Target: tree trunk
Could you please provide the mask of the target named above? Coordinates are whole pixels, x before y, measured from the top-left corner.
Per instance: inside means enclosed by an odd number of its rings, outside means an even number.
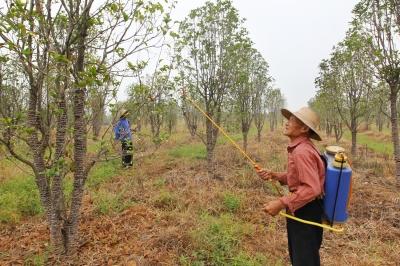
[[[59,112],[57,116],[56,147],[55,155],[56,169],[56,174],[54,175],[51,189],[52,201],[52,209],[51,218],[49,222],[50,226],[50,238],[56,253],[60,254],[65,251],[66,246],[66,237],[64,228],[66,217],[66,211],[64,203],[64,194],[62,188],[62,182],[65,176],[64,156],[65,152],[65,142],[68,119],[67,112],[66,97],[65,93],[68,86],[66,78],[61,86],[61,75],[56,78],[56,86],[59,92],[58,98],[59,96],[58,106]],[[62,70],[62,65],[58,67]]]
[[[207,119],[206,124],[206,139],[207,159],[207,168],[209,175],[213,178],[215,178],[215,171],[214,152],[217,135],[216,136],[217,131],[214,127],[212,123]]]
[[[325,130],[327,137],[330,137],[331,135],[332,128],[331,124],[327,119],[325,124],[326,126]]]
[[[32,128],[32,132],[29,137],[29,142],[31,145],[33,156],[34,171],[35,175],[35,181],[39,191],[41,203],[45,210],[50,231],[50,241],[56,252],[60,252],[63,248],[62,241],[62,237],[54,222],[57,218],[54,211],[51,199],[50,189],[48,180],[46,176],[46,172],[43,149],[38,137],[39,128],[40,128],[39,116],[37,111],[38,97],[38,93],[39,87],[35,81],[31,78],[30,83],[30,93],[28,114],[27,123],[28,128]]]
[[[351,132],[351,142],[352,144],[351,149],[351,153],[354,157],[356,155],[357,149],[357,131],[356,129],[352,129]]]
[[[168,121],[168,132],[170,136],[172,132],[172,125],[171,121]]]
[[[377,116],[376,117],[376,125],[378,129],[379,132],[382,132],[384,123],[383,116],[381,112],[378,112]]]
[[[399,139],[398,118],[397,104],[398,88],[397,83],[393,83],[395,84],[390,84],[390,101],[391,117],[390,119],[391,123],[392,139],[394,150],[394,156],[396,171],[396,177],[398,185],[400,185],[400,156]]]
[[[384,124],[382,115],[381,112],[378,116],[377,120],[378,128],[379,132],[382,132],[383,128],[383,124]]]
[[[248,131],[242,131],[243,141],[243,148],[245,152],[247,152],[248,140]]]
[[[356,155],[357,151],[357,122],[353,115],[350,122],[351,138],[352,145],[351,148],[351,153],[354,157]]]
[[[76,79],[74,85],[74,130],[73,134],[74,142],[74,177],[70,216],[64,228],[65,231],[64,238],[66,250],[64,251],[69,255],[73,254],[77,251],[78,245],[78,228],[85,181],[87,176],[87,172],[85,168],[86,164],[87,139],[86,134],[85,111],[85,102],[86,88],[80,86],[79,82],[81,81],[79,77],[84,70],[84,64],[86,48],[85,43],[87,34],[89,14],[90,7],[88,7],[82,15],[81,23],[79,26],[79,34],[77,46],[78,48],[76,65],[74,70]]]
[[[333,125],[333,126],[335,134],[335,138],[337,144],[339,141],[342,137],[343,133],[342,124],[340,123],[336,124]]]
[[[270,119],[270,131],[273,132],[275,128],[274,120],[273,115],[272,113],[272,117]]]
[[[189,129],[192,138],[195,137],[197,130],[197,125],[193,125],[191,126],[190,127],[190,131]]]
[[[101,103],[94,103],[96,104],[96,108],[93,108],[93,120],[92,122],[93,140],[97,140],[100,134],[102,123],[103,125],[104,113],[104,105]]]
[[[257,142],[261,142],[261,129],[257,128]]]
[[[196,135],[197,129],[197,118],[194,113],[186,110],[187,109],[182,109],[183,114],[184,118],[186,124],[190,134],[192,138]]]
[[[157,138],[159,137],[160,129],[161,122],[162,122],[159,114],[151,114],[150,117],[151,130],[153,138]]]

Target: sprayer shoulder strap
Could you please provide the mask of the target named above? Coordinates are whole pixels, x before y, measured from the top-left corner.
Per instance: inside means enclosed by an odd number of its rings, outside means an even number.
[[[318,204],[320,207],[322,211],[322,216],[323,220],[329,221],[328,215],[326,214],[325,209],[323,205],[324,193],[319,196]],[[321,154],[319,150],[314,146],[312,146],[315,151],[317,152],[324,164],[325,169],[325,173],[326,173],[327,165],[327,160],[325,156]]]
[[[320,152],[313,144],[312,147],[317,153],[321,159],[324,165],[326,171],[327,165],[327,161],[324,155],[320,153]]]

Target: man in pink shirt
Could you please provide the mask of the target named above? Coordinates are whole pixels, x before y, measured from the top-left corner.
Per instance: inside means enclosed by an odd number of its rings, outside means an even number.
[[[322,140],[316,129],[319,123],[319,118],[317,114],[308,107],[303,107],[296,112],[292,112],[286,109],[281,109],[282,115],[288,119],[285,125],[283,134],[290,138],[290,142],[287,148],[288,154],[288,164],[286,172],[274,172],[267,170],[258,170],[259,176],[265,180],[278,180],[280,183],[288,186],[290,194],[269,202],[264,205],[264,211],[273,216],[277,215],[282,209],[286,209],[288,213],[305,220],[321,223],[323,212],[321,197],[324,191],[325,165],[311,139]],[[320,265],[320,260],[319,251],[322,241],[323,230],[319,227],[302,223],[291,219],[287,219],[288,246],[291,263],[295,266],[305,266]]]

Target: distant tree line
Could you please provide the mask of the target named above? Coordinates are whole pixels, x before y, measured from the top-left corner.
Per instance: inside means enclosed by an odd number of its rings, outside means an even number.
[[[357,150],[357,136],[361,122],[368,126],[374,122],[379,131],[383,130],[385,124],[389,122],[394,150],[394,160],[396,168],[396,178],[400,183],[400,161],[399,130],[398,121],[399,117],[400,61],[399,43],[400,39],[400,2],[396,0],[362,0],[355,7],[353,11],[354,16],[345,38],[334,47],[330,57],[321,62],[319,75],[316,79],[316,84],[319,89],[316,95],[309,103],[322,115],[322,124],[328,135],[334,134],[337,141],[343,136],[343,127],[347,128],[351,133],[352,144],[351,151],[354,156]]]

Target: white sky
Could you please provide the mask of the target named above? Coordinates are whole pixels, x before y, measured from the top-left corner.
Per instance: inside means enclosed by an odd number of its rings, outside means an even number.
[[[306,103],[316,92],[314,81],[318,74],[318,66],[321,60],[329,57],[332,48],[335,44],[343,39],[352,17],[351,11],[358,1],[354,0],[248,0],[233,0],[233,4],[239,11],[239,15],[246,20],[245,27],[250,31],[250,37],[255,44],[255,48],[259,50],[270,65],[270,73],[275,80],[276,86],[281,89],[287,101],[287,107],[295,109],[308,104]],[[178,3],[172,15],[172,20],[182,20],[191,10],[204,4],[205,0],[178,0]]]

